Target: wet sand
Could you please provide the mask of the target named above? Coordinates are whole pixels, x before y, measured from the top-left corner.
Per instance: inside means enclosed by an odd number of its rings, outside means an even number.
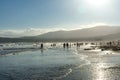
[[[81,50],[78,48],[70,48],[66,49],[60,48],[50,48],[52,49],[47,49],[42,51],[40,50],[29,51],[23,52],[18,53],[14,55],[11,54],[3,56],[0,56],[0,80],[119,80],[120,78],[120,54],[112,52],[112,54],[105,54],[105,52],[101,51],[87,51]]]
[[[96,52],[92,51],[88,52],[89,51],[84,51],[84,53],[81,53],[83,52],[78,50],[78,54],[82,54],[88,56],[84,59],[89,62],[87,63],[89,64],[83,64],[85,65],[75,68],[74,68],[73,72],[68,76],[62,80],[119,80],[120,78],[120,63],[119,58],[120,60],[120,56],[119,52],[115,52],[111,51],[109,51],[113,53],[108,54],[108,53],[106,54],[102,51]]]

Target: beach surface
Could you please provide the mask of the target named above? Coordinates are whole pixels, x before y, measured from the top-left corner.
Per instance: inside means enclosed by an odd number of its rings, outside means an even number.
[[[0,80],[119,80],[120,78],[120,53],[118,52],[108,51],[90,50],[81,50],[80,48],[72,47],[70,48],[52,48],[26,51],[14,53],[14,54],[12,53],[0,56]]]

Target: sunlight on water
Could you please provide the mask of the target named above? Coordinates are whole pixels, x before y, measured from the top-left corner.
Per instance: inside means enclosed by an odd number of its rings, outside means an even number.
[[[12,80],[8,78],[10,77],[9,76],[13,78],[15,80],[26,80],[27,77],[27,80],[49,80],[117,80],[115,79],[119,80],[119,73],[120,75],[119,67],[120,61],[119,63],[120,56],[113,54],[108,54],[101,55],[106,51],[101,52],[101,54],[100,55],[100,51],[94,51],[84,50],[74,47],[68,48],[64,48],[57,47],[53,48],[48,48],[40,50],[41,49],[30,51],[25,51],[17,53],[13,55],[11,54],[3,56],[0,57],[0,80]]]
[[[97,75],[97,79],[95,80],[105,80],[105,74],[103,70],[102,70],[105,66],[105,64],[103,63],[98,63],[96,70]]]

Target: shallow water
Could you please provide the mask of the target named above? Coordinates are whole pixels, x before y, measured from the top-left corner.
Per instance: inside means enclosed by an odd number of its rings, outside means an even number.
[[[60,48],[53,48],[49,49],[41,50],[27,51],[14,54],[9,54],[0,56],[0,80],[119,80],[120,78],[120,63],[119,58],[120,60],[120,55],[116,54],[112,55],[106,55],[108,56],[102,55],[100,55],[101,52],[97,52],[83,51],[76,48],[70,48],[66,49]]]

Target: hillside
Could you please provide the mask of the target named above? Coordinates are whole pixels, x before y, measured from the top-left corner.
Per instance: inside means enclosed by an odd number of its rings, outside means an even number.
[[[96,26],[98,27],[88,28],[83,29],[68,31],[60,31],[50,32],[37,36],[36,37],[36,38],[47,39],[77,39],[90,38],[99,37],[108,35],[118,33],[120,32],[120,27],[116,27],[102,26]]]
[[[0,42],[28,42],[43,41],[84,41],[88,40],[86,41],[97,40],[113,40],[120,39],[120,27],[118,26],[95,26],[97,27],[87,28],[82,29],[67,31],[62,31],[64,30],[59,31],[49,32],[41,35],[35,36],[31,36],[16,38],[6,38],[2,37],[0,38]]]

